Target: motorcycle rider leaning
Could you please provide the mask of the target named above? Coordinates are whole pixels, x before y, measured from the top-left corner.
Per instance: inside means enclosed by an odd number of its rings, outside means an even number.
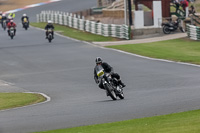
[[[48,24],[45,26],[46,34],[46,40],[48,37],[48,29],[52,29],[52,38],[54,38],[54,30],[53,32],[54,28],[54,27],[51,20],[48,20]]]
[[[24,13],[21,19],[22,25],[24,29],[24,26],[25,20],[28,24],[28,28],[29,26],[29,17],[25,14]]]
[[[14,36],[16,33],[16,25],[13,20],[10,20],[10,23],[9,21],[7,25],[8,29],[8,36],[10,36],[10,28],[13,27],[14,29]]]
[[[106,73],[110,73],[112,78],[116,78],[118,81],[119,85],[121,85],[123,87],[127,86],[121,81],[119,74],[115,73],[114,72],[112,67],[107,63],[102,61],[103,60],[99,57],[97,57],[95,61],[96,63],[96,65],[94,69],[94,79],[97,84],[99,83],[98,77],[96,71],[96,67],[99,65],[101,65]],[[99,86],[101,89],[106,89],[104,88],[102,83],[100,83]]]

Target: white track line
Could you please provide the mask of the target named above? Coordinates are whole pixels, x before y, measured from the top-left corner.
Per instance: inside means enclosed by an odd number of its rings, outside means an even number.
[[[123,53],[134,56],[146,59],[158,61],[166,62],[171,63],[175,63],[179,64],[192,66],[196,67],[200,67],[200,65],[188,63],[183,62],[179,62],[173,61],[162,59],[153,58],[140,55],[135,54],[120,50],[116,49],[103,47],[101,46],[96,46],[102,48],[102,49],[106,49],[116,51],[122,53]],[[92,43],[91,45],[93,45]]]

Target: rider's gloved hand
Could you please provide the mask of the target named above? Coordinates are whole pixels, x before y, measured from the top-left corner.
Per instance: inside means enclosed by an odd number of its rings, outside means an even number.
[[[94,79],[97,85],[99,82],[99,81],[95,76]]]

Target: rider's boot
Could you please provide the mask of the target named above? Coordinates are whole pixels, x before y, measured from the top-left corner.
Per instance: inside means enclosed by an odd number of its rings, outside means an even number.
[[[122,87],[123,88],[126,86],[120,79],[118,82]]]
[[[106,90],[106,95],[109,96],[108,90],[107,92]]]

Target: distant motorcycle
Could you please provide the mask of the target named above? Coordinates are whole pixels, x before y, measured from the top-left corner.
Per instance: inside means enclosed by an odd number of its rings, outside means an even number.
[[[27,18],[24,18],[23,23],[23,29],[24,27],[26,31],[27,30],[29,26],[29,22],[28,22]]]
[[[10,30],[10,34],[9,34],[11,38],[12,39],[13,39],[15,35],[14,32],[14,27],[11,27]]]
[[[7,25],[6,20],[3,20],[2,27],[4,30],[5,32]]]
[[[122,87],[120,86],[117,80],[117,79],[110,77],[112,76],[108,73],[105,73],[105,72],[102,66],[100,66],[100,65],[96,67],[96,72],[98,77],[99,83],[99,84],[102,83],[104,87],[105,88],[108,95],[109,96],[114,100],[118,100],[117,99],[118,96],[120,99],[124,99],[124,95]]]
[[[185,32],[185,31],[181,25],[180,24],[180,19],[178,18],[175,22],[169,21],[171,22],[163,23],[162,24],[163,28],[163,32],[166,34],[170,34],[171,32],[175,31],[179,28],[181,32]]]
[[[48,29],[47,32],[47,38],[49,42],[50,43],[53,39],[53,29]]]

